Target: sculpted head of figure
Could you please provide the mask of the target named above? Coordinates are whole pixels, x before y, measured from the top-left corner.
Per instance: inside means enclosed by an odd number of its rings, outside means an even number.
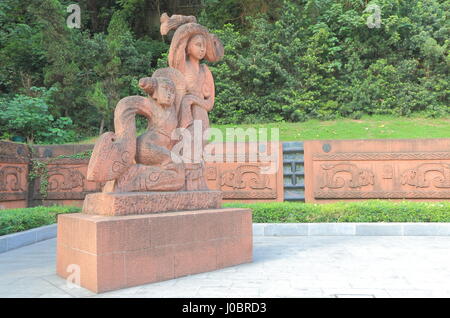
[[[186,51],[187,56],[188,56],[192,59],[200,61],[201,60],[205,57],[206,53],[206,40],[204,35],[200,34],[197,34],[192,37],[189,40]]]
[[[177,28],[173,37],[169,51],[168,61],[170,67],[177,69],[184,73],[185,69],[186,59],[187,56],[194,58],[199,61],[203,59],[212,62],[217,62],[223,57],[224,53],[223,45],[217,37],[209,32],[206,28],[196,23],[186,23]]]
[[[162,77],[146,77],[148,78],[143,78],[139,81],[139,85],[141,89],[148,93],[158,104],[164,107],[169,107],[174,103],[175,99],[175,95],[176,89],[175,85],[172,80]]]
[[[152,96],[157,102],[159,104],[165,107],[169,107],[169,106],[173,105],[175,98],[175,85],[171,80],[166,78],[156,77],[157,83],[157,88]]]

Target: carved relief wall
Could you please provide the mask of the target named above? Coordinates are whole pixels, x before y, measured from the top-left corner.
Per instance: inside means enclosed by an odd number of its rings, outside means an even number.
[[[283,177],[282,154],[281,143],[253,144],[245,143],[247,144],[236,144],[232,150],[226,148],[233,144],[225,144],[219,148],[215,154],[222,162],[215,162],[207,161],[206,178],[207,183],[210,189],[221,190],[223,194],[223,201],[257,202],[276,201],[283,201]]]
[[[31,155],[26,145],[12,143],[0,142],[0,208],[10,208],[43,205],[70,205],[81,206],[86,195],[90,193],[100,192],[103,185],[99,183],[88,181],[86,177],[89,158],[85,156],[80,158],[78,154],[92,150],[94,145],[67,145],[33,146],[33,160],[37,160],[45,165],[47,177],[39,177],[34,180],[30,181],[28,177],[31,163]],[[269,145],[258,145],[254,147],[246,144],[241,148],[237,145],[233,151],[227,151],[227,145],[224,144],[213,152],[218,162],[206,163],[206,179],[210,189],[223,191],[223,201],[259,202],[272,201],[283,201],[282,151],[277,143],[276,150],[272,155],[273,148]],[[276,163],[265,162],[268,156],[275,159]],[[43,188],[42,183],[47,183]],[[253,151],[253,155],[249,154]]]
[[[27,178],[28,174],[29,154],[28,149],[25,145],[7,142],[0,142],[0,208],[19,208],[27,206],[28,186]]]
[[[429,200],[450,200],[450,139],[425,139],[421,140],[388,140],[308,141],[304,142],[305,164],[305,193],[306,201],[324,203],[342,200],[387,199],[399,200],[403,199],[424,201]],[[94,145],[76,145],[34,146],[33,158],[47,163],[48,174],[47,189],[44,197],[41,192],[39,179],[30,182],[28,179],[31,154],[26,145],[0,141],[0,208],[12,208],[38,205],[65,204],[81,206],[86,194],[100,191],[102,184],[86,181],[88,158],[77,158],[76,154],[91,150]],[[222,157],[222,163],[207,163],[206,178],[209,188],[223,191],[224,202],[240,201],[247,202],[282,201],[284,196],[283,181],[282,150],[276,154],[278,168],[277,172],[263,173],[271,165],[258,157],[251,157],[251,148],[247,143],[243,151],[230,151],[224,146],[214,154]],[[271,154],[270,147],[263,149],[258,144],[257,153]]]
[[[305,160],[306,202],[328,202],[341,200],[381,199],[434,200],[450,200],[450,139],[417,139],[413,140],[389,140],[305,141]]]
[[[42,189],[41,184],[43,182],[42,178],[37,178],[34,182],[30,205],[54,205],[52,204],[81,206],[84,198],[87,194],[101,191],[101,184],[95,182],[91,182],[86,179],[87,167],[89,160],[89,156],[79,157],[76,155],[93,149],[93,145],[56,145],[54,146],[36,146],[34,149],[34,158],[45,164],[47,168],[47,186]]]

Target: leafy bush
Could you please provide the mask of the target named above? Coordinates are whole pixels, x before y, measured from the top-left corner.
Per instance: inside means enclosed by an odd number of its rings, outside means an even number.
[[[75,133],[70,129],[72,125],[72,120],[67,117],[61,117],[56,119],[50,114],[49,107],[47,103],[47,92],[32,87],[32,92],[43,92],[44,96],[38,96],[34,97],[18,94],[10,99],[6,98],[0,99],[0,132],[6,132],[10,134],[16,134],[20,136],[26,137],[28,142],[45,143],[65,143],[74,139]]]
[[[262,203],[247,204],[239,203],[226,203],[223,207],[241,207],[253,209],[253,223],[309,223],[332,222],[450,222],[450,202],[415,202],[407,201],[397,202],[378,200],[369,200],[371,201],[351,202],[342,202],[327,204],[315,204],[284,202]]]
[[[449,44],[448,11],[448,1],[430,0],[426,5],[421,0],[403,1],[382,0],[377,2],[381,9],[382,21],[380,28],[369,28],[366,23],[370,13],[365,12],[366,5],[362,1],[332,0],[309,0],[300,2],[294,1],[285,1],[274,23],[266,16],[248,17],[249,29],[242,31],[230,24],[214,31],[224,41],[226,53],[223,62],[210,66],[216,79],[217,93],[216,105],[211,115],[213,121],[220,124],[254,122],[255,117],[262,121],[302,121],[312,118],[327,120],[342,117],[358,118],[363,114],[390,114],[404,116],[420,111],[428,116],[446,116],[450,114],[449,85]]]
[[[38,227],[56,223],[58,214],[79,212],[82,209],[75,207],[59,206],[45,207],[41,206],[41,207],[17,209],[0,210],[0,235],[4,235],[27,230]]]

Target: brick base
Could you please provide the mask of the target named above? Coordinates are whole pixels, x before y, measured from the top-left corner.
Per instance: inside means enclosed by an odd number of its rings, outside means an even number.
[[[57,274],[64,278],[75,277],[72,264],[78,265],[80,286],[97,293],[171,279],[182,276],[209,271],[252,261],[252,215],[250,209],[217,209],[127,216],[110,216],[90,215],[82,213],[59,215],[58,220],[57,249]]]

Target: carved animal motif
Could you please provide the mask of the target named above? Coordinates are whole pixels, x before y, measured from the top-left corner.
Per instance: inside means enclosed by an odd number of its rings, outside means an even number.
[[[21,186],[21,180],[20,176],[23,171],[23,169],[19,167],[9,166],[4,166],[4,167],[0,169],[0,191],[24,191]],[[11,181],[12,178],[12,183]]]
[[[363,186],[372,185],[374,184],[374,176],[373,172],[367,169],[359,169],[356,165],[348,163],[342,163],[340,164],[326,164],[320,165],[324,171],[322,175],[322,182],[320,187],[321,189],[326,188],[334,189],[343,188],[346,183],[344,178],[335,175],[340,172],[345,172],[350,174],[350,178],[347,185],[351,188],[359,188]]]
[[[140,114],[150,118],[148,111],[150,108],[150,99],[139,96],[132,96],[121,99],[115,109],[114,120],[116,133],[108,132],[103,134],[96,143],[88,166],[87,179],[91,181],[96,181],[101,182],[116,179],[128,169],[130,165],[134,163],[136,151],[136,138],[135,115]]]
[[[171,134],[176,127],[178,122],[175,103],[178,102],[175,83],[169,77],[182,77],[178,81],[183,81],[183,76],[180,72],[166,68],[158,70],[163,77],[142,78],[139,83],[140,88],[151,95],[147,98],[140,96],[132,96],[122,99],[115,108],[114,119],[115,133],[109,132],[102,135],[96,144],[89,164],[87,178],[92,181],[108,181],[118,179],[132,164],[139,163],[150,165],[168,163],[170,159],[170,149],[172,145]],[[136,133],[135,118],[137,114],[145,116],[149,124],[149,129],[137,139]]]
[[[431,182],[437,188],[450,188],[450,164],[442,163],[425,163],[420,165],[416,168],[407,170],[401,175],[401,184],[414,186],[417,188],[426,188],[431,186]],[[431,172],[438,172],[440,175],[430,180],[427,176]]]
[[[221,176],[220,181],[220,187],[227,186],[233,188],[233,190],[239,189],[243,189],[249,187],[252,189],[272,189],[269,185],[270,180],[267,175],[262,175],[260,172],[260,167],[251,165],[243,165],[234,170],[224,171]]]
[[[165,191],[176,191],[183,187],[185,182],[185,170],[182,164],[175,164],[171,163],[164,167],[154,166],[150,166],[139,164],[133,165],[122,175],[116,181],[116,191],[119,192]]]
[[[57,168],[50,169],[48,173],[49,177],[48,178],[48,190],[54,192],[65,190],[71,190],[80,187],[84,190],[84,181],[85,177],[81,172],[75,169],[71,168],[65,168],[55,167]]]

